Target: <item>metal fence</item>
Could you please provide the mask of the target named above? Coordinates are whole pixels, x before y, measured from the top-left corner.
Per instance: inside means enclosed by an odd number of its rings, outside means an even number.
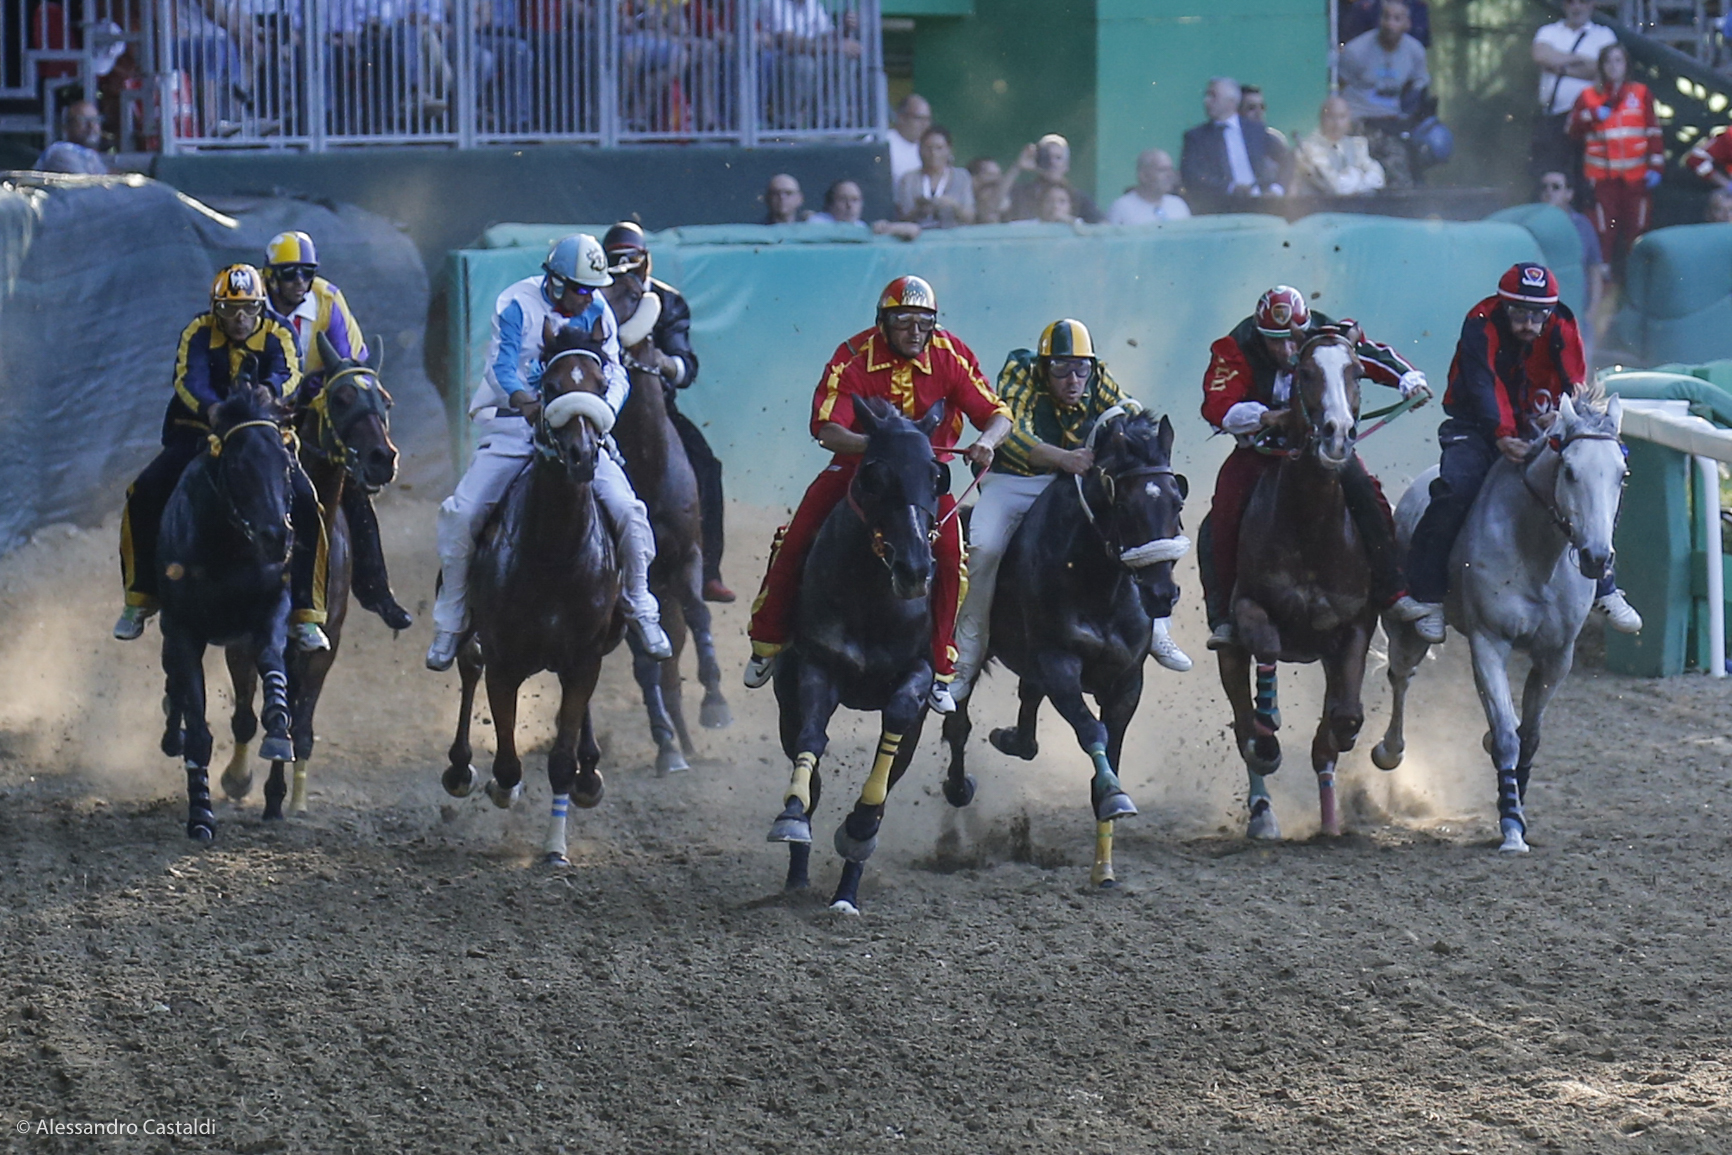
[[[352,145],[425,143],[462,147],[556,141],[614,144],[653,141],[769,142],[880,138],[886,125],[878,0],[0,0],[0,97],[36,95],[50,121],[57,95],[46,90],[54,76],[91,92],[100,65],[95,48],[124,41],[136,63],[137,147],[174,151],[244,147],[319,150]]]

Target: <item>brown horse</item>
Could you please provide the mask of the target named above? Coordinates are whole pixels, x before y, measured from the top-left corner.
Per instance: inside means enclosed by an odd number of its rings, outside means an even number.
[[[522,765],[514,744],[518,693],[523,680],[544,670],[557,674],[561,687],[556,734],[548,755],[548,775],[553,795],[551,823],[544,850],[548,862],[565,865],[567,805],[597,806],[604,792],[589,707],[604,655],[617,645],[624,630],[614,541],[591,483],[614,415],[603,398],[602,327],[555,329],[550,319],[543,346],[542,408],[535,420],[535,455],[512,484],[479,538],[470,571],[472,627],[460,645],[461,701],[457,729],[442,782],[448,794],[467,797],[482,780],[471,760],[470,728],[476,687],[485,671],[497,748],[486,792],[497,807],[508,808],[522,793]]]
[[[722,677],[713,642],[711,613],[702,597],[703,573],[701,516],[696,476],[668,413],[662,377],[634,365],[628,348],[626,358],[632,389],[612,432],[634,489],[646,506],[655,535],[656,555],[649,572],[649,584],[662,609],[662,624],[674,649],[672,658],[658,662],[644,653],[634,637],[627,636],[657,749],[656,773],[685,771],[696,752],[683,717],[680,660],[689,631],[697,653],[699,679],[705,688],[699,722],[706,728],[724,728],[731,723],[731,713],[721,689]],[[645,341],[655,318],[637,315],[644,309],[659,310],[660,298],[644,292],[643,282],[631,273],[619,273],[604,294],[621,322],[622,342],[641,330]]]
[[[288,813],[302,813],[306,808],[307,770],[315,742],[313,720],[326,678],[339,650],[351,592],[352,558],[345,494],[354,487],[372,489],[390,483],[397,471],[397,449],[390,439],[388,414],[392,401],[373,369],[364,363],[340,358],[323,332],[316,336],[327,372],[325,386],[296,421],[300,438],[299,459],[319,497],[327,542],[325,633],[331,642],[330,650],[308,652],[290,648],[287,664],[294,766]],[[235,749],[220,781],[227,797],[238,802],[248,795],[254,781],[247,754],[258,725],[252,706],[258,670],[244,647],[230,646],[225,653],[234,689],[235,708],[231,723]],[[284,762],[273,761],[265,789],[264,819],[283,818]]]
[[[1279,838],[1279,830],[1263,778],[1282,764],[1273,689],[1276,662],[1323,662],[1326,685],[1325,701],[1311,751],[1319,789],[1322,833],[1339,834],[1334,782],[1337,756],[1353,746],[1364,719],[1361,691],[1369,642],[1376,625],[1378,608],[1370,597],[1370,566],[1346,503],[1339,472],[1353,459],[1361,367],[1352,335],[1331,331],[1311,338],[1300,351],[1288,420],[1281,429],[1287,457],[1259,481],[1245,510],[1240,534],[1239,571],[1231,606],[1238,644],[1218,651],[1221,680],[1234,709],[1234,731],[1250,779],[1248,832],[1252,838]],[[1254,702],[1249,678],[1253,659],[1257,665],[1258,695]]]

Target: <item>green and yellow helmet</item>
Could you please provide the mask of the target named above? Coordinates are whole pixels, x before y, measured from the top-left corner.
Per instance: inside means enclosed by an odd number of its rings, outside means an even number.
[[[1066,318],[1056,321],[1048,325],[1040,336],[1037,353],[1040,358],[1063,357],[1076,357],[1097,360],[1090,333],[1086,326],[1080,321]]]

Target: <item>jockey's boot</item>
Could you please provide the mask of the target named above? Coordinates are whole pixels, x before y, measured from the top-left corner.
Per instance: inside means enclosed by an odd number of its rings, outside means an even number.
[[[646,614],[629,618],[629,628],[633,630],[648,656],[657,661],[665,660],[672,657],[673,653],[670,639],[659,623],[659,617],[653,617]]]
[[[1387,611],[1398,621],[1409,623],[1416,622],[1425,617],[1431,610],[1425,603],[1419,602],[1404,592],[1390,604]]]
[[[396,600],[391,589],[376,517],[369,496],[359,487],[345,487],[341,501],[349,524],[351,541],[352,588],[356,601],[364,610],[376,614],[392,631],[401,631],[413,625],[413,618]]]
[[[774,672],[778,655],[753,653],[746,666],[743,681],[747,688],[752,689],[760,688],[770,680]]]
[[[1446,627],[1444,606],[1440,603],[1417,603],[1424,608],[1425,613],[1412,622],[1419,637],[1429,644],[1435,645],[1444,643],[1446,635]]]
[[[311,622],[292,623],[289,629],[289,641],[294,647],[303,651],[327,651],[331,649],[331,642],[319,625]]]
[[[1596,599],[1592,608],[1606,617],[1608,625],[1620,632],[1628,634],[1638,633],[1642,629],[1643,621],[1640,615],[1627,600],[1625,593],[1620,588]]]
[[[1206,648],[1211,651],[1218,651],[1232,647],[1236,641],[1234,628],[1230,622],[1224,622],[1214,626],[1206,643]]]
[[[703,601],[725,604],[736,601],[737,595],[722,582],[720,578],[709,578],[703,583],[702,592]]]
[[[128,641],[137,639],[142,635],[147,621],[156,611],[148,607],[127,605],[114,626],[113,635],[117,640]]]
[[[1153,625],[1150,652],[1160,666],[1176,672],[1186,672],[1193,668],[1193,661],[1170,637],[1169,628],[1170,618],[1153,618]]]
[[[456,632],[436,629],[425,660],[426,667],[439,673],[448,670],[454,663],[462,636]]]
[[[956,709],[956,702],[951,692],[950,683],[935,679],[932,684],[928,695],[927,704],[934,712],[945,715],[953,713]]]

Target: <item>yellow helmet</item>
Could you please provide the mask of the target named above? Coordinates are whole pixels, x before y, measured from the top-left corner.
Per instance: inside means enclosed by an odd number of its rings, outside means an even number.
[[[225,268],[216,276],[211,289],[211,299],[214,304],[226,302],[264,302],[266,298],[264,282],[258,270],[249,264],[235,264]]]
[[[1039,357],[1073,357],[1097,359],[1089,331],[1082,322],[1072,319],[1061,319],[1048,325],[1040,336],[1037,352]]]
[[[307,233],[299,231],[278,233],[268,244],[265,264],[267,268],[284,265],[315,265],[319,263],[313,241]]]

